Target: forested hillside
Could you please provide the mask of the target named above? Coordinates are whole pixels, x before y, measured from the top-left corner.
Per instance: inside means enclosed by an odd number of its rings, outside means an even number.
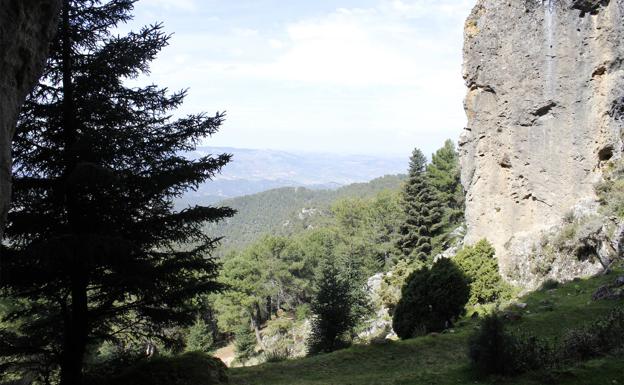
[[[211,224],[207,226],[207,231],[210,235],[224,236],[221,242],[222,250],[242,247],[251,243],[264,234],[279,235],[291,235],[325,224],[331,204],[343,198],[370,198],[385,190],[398,191],[405,178],[405,175],[388,175],[365,183],[356,183],[334,190],[314,190],[300,187],[296,188],[279,188],[252,195],[222,201],[218,204],[233,208],[238,211],[235,216],[217,224]]]

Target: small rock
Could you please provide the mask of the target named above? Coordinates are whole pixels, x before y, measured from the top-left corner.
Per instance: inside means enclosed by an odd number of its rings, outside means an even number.
[[[506,312],[504,312],[503,316],[506,320],[513,321],[517,321],[521,319],[522,317],[522,315],[516,312],[508,311]]]
[[[592,300],[594,301],[619,298],[621,294],[621,290],[612,290],[609,286],[605,285],[604,285],[600,287],[592,294]]]
[[[519,302],[518,303],[514,303],[513,306],[519,309],[525,309],[528,305],[527,303]]]
[[[618,287],[624,286],[624,276],[620,276],[615,280],[614,284],[617,288]]]
[[[378,337],[374,338],[369,342],[373,345],[386,345],[391,342],[390,341],[384,337]]]

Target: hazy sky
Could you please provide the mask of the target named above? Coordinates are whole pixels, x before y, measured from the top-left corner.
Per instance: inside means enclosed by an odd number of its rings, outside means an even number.
[[[216,146],[370,154],[408,155],[416,145],[428,154],[439,147],[446,138],[457,139],[465,123],[462,101],[465,91],[461,75],[462,28],[474,0],[141,0],[136,4],[133,28],[158,21],[163,22],[166,31],[174,34],[169,45],[152,65],[151,82],[174,89],[191,88],[182,112],[227,111],[228,117],[220,133],[205,143]]]

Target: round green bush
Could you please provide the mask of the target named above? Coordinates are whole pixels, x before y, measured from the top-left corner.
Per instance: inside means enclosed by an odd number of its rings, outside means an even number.
[[[450,259],[440,259],[430,268],[425,268],[415,271],[408,277],[406,285],[402,288],[402,296],[395,310],[393,318],[393,329],[401,339],[411,338],[419,334],[442,331],[449,326],[459,316],[463,313],[470,294],[467,279]]]
[[[483,239],[474,245],[465,247],[457,253],[453,260],[461,271],[465,274],[469,282],[470,290],[469,304],[473,305],[500,302],[511,297],[511,286],[504,282],[500,274],[497,260],[495,256],[495,249],[487,240]]]

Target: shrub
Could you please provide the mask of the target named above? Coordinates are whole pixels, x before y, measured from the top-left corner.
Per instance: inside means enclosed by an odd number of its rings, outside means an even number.
[[[388,273],[384,274],[380,285],[379,296],[380,304],[388,309],[390,314],[392,314],[401,297],[401,290],[405,285],[408,278],[417,268],[421,268],[424,266],[422,262],[418,261],[414,261],[411,263],[404,259],[400,259],[397,263]]]
[[[613,310],[607,315],[596,321],[581,328],[570,330],[564,336],[560,349],[560,355],[563,360],[574,362],[581,361],[609,353],[616,350],[624,348],[624,307],[618,307]]]
[[[274,348],[266,351],[264,353],[265,362],[279,362],[284,361],[288,359],[292,356],[292,350],[287,346],[278,346]]]
[[[297,305],[295,312],[295,316],[297,321],[302,321],[310,317],[311,313],[310,305],[308,304],[302,304],[298,306]]]
[[[551,278],[548,279],[542,283],[539,290],[542,291],[546,291],[555,289],[559,287],[560,285],[560,283],[558,281]]]
[[[470,285],[470,293],[469,304],[472,305],[499,302],[511,296],[511,287],[502,280],[495,255],[495,250],[491,244],[486,240],[481,240],[473,246],[469,246],[465,247],[456,254],[454,260],[457,265],[468,278]]]
[[[613,165],[612,169],[605,174],[605,181],[596,185],[596,192],[600,200],[601,206],[601,210],[605,215],[614,216],[624,220],[624,161],[621,160]]]
[[[483,319],[478,330],[469,340],[469,356],[474,367],[482,374],[502,374],[507,372],[508,352],[507,348],[511,343],[509,335],[505,333],[503,319],[497,315],[486,315]]]
[[[185,352],[197,351],[207,353],[212,349],[213,343],[212,331],[208,325],[206,324],[204,320],[198,317],[193,325],[189,329],[186,338]]]
[[[503,375],[514,375],[548,366],[552,360],[553,355],[551,347],[544,341],[532,336],[516,336],[506,332],[503,319],[496,313],[485,317],[481,322],[479,329],[469,340],[469,355],[473,366],[479,374],[486,375],[494,374]]]
[[[142,361],[131,367],[123,371],[120,375],[111,377],[107,383],[111,385],[183,385],[194,384],[203,385],[224,384],[228,383],[227,369],[223,362],[204,353],[198,352],[190,352],[182,355],[170,357],[158,357]]]
[[[398,336],[402,339],[410,338],[422,333],[441,331],[448,327],[452,321],[462,314],[469,297],[469,289],[467,281],[464,275],[450,259],[441,259],[430,268],[423,268],[412,273],[402,291],[402,296],[395,310],[393,320],[393,327]]]
[[[502,318],[497,315],[488,315],[482,320],[479,330],[469,339],[469,354],[473,367],[481,374],[515,375],[530,371],[541,369],[551,369],[566,363],[575,363],[624,349],[624,307],[620,307],[613,310],[607,315],[583,327],[571,330],[566,333],[561,343],[553,346],[544,341],[532,336],[513,335],[506,332]]]

